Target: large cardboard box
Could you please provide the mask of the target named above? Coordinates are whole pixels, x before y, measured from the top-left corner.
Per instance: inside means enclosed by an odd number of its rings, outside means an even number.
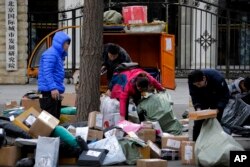
[[[21,100],[21,104],[24,108],[26,110],[30,108],[31,107],[35,108],[36,110],[40,112],[41,111],[43,110],[40,108],[40,104],[39,99],[30,99],[26,97],[23,97]]]
[[[103,139],[103,131],[90,129],[89,128],[87,140],[99,140]]]
[[[187,165],[195,165],[195,155],[194,150],[195,146],[195,142],[191,141],[183,141],[181,144],[181,160],[182,164]]]
[[[15,146],[4,146],[6,147],[1,147],[0,150],[0,166],[3,167],[3,166],[7,167],[11,167],[15,166],[16,162],[21,158],[21,152],[20,148],[19,148]]]
[[[192,120],[199,120],[211,118],[216,118],[217,116],[217,112],[216,110],[212,110],[208,109],[210,110],[205,110],[195,111],[189,112],[189,119]]]
[[[156,130],[154,129],[140,129],[137,133],[138,137],[146,142],[149,140],[153,142],[157,141],[156,140]]]
[[[63,98],[62,102],[62,106],[71,106],[75,107],[76,105],[76,93],[65,93],[61,95],[63,96]]]
[[[39,116],[40,112],[39,112],[34,108],[32,107],[28,109],[22,113],[13,120],[13,124],[14,124],[19,127],[26,132],[29,132],[29,130],[31,126],[34,122],[34,118],[37,118]]]
[[[137,167],[167,167],[167,162],[166,160],[158,159],[138,159],[137,162]]]
[[[36,120],[31,127],[29,131],[29,134],[34,137],[37,138],[39,136],[50,136],[51,133],[54,129],[59,123],[59,120],[53,116],[49,113],[45,111],[42,111]]]

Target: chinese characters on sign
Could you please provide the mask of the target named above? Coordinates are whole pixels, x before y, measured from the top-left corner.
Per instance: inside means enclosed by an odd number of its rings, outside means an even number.
[[[17,70],[17,30],[17,1],[15,0],[5,0],[6,18],[6,58],[6,70],[9,71]]]

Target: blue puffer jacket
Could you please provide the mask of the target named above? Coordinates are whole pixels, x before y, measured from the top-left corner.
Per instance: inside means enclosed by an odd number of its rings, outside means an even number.
[[[38,82],[38,90],[41,91],[49,91],[57,89],[62,94],[65,90],[64,82],[63,82],[65,74],[64,67],[64,60],[67,55],[67,51],[64,51],[63,46],[66,41],[70,41],[70,37],[65,33],[61,31],[59,31],[54,35],[52,43],[52,46],[45,51],[42,55],[40,61],[39,67]]]

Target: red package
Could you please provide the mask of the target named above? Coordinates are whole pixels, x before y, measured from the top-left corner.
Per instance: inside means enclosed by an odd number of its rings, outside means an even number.
[[[123,19],[125,24],[136,24],[147,23],[147,6],[125,6],[127,7],[123,7],[122,10]]]

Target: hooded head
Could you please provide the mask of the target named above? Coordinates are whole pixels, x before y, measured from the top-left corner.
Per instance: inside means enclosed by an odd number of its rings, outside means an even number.
[[[70,38],[66,33],[62,31],[57,31],[59,32],[56,32],[53,38],[52,42],[52,46],[60,53],[61,53],[62,57],[65,58],[63,57],[67,56],[67,51],[64,50],[64,44],[65,42],[70,43],[71,39]]]

